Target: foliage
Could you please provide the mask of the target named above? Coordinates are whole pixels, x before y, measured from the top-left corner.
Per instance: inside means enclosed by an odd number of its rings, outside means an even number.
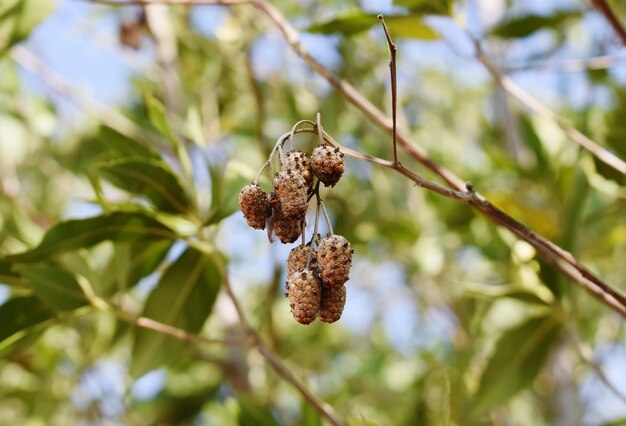
[[[139,51],[116,45],[113,58],[154,59],[150,72],[135,74],[123,106],[96,108],[78,99],[81,121],[68,118],[59,99],[75,95],[66,92],[47,97],[33,88],[16,49],[33,45],[21,43],[52,10],[50,1],[7,1],[0,8],[0,286],[0,424],[83,424],[110,421],[124,424],[321,425],[328,421],[271,360],[270,352],[348,425],[377,424],[568,424],[569,419],[592,424],[618,424],[626,406],[614,390],[625,392],[624,320],[573,285],[537,257],[535,250],[464,205],[416,187],[404,177],[370,163],[348,159],[345,175],[332,191],[322,192],[336,232],[349,239],[355,251],[344,316],[338,323],[301,326],[293,321],[283,294],[285,247],[270,246],[265,234],[247,228],[236,203],[239,189],[253,180],[277,137],[301,119],[313,119],[320,110],[325,130],[344,146],[383,158],[391,158],[391,140],[336,91],[319,82],[304,64],[285,54],[289,46],[274,43],[270,24],[252,7],[174,6],[166,16],[173,32],[175,62],[162,62],[162,27],[146,32]],[[606,281],[624,290],[626,235],[625,177],[602,164],[565,137],[553,123],[504,97],[478,66],[451,54],[447,43],[456,23],[486,7],[442,0],[398,0],[385,19],[399,49],[399,123],[431,157],[467,180],[505,212],[562,246]],[[482,31],[506,64],[531,63],[518,74],[532,92],[558,95],[557,110],[573,125],[624,159],[626,90],[618,72],[565,74],[560,69],[533,67],[540,62],[552,63],[573,55],[615,52],[605,28],[592,23],[593,10],[581,3],[573,9],[536,12],[518,1]],[[278,2],[275,6],[304,32],[315,56],[382,110],[388,110],[388,55],[375,10],[345,9],[341,2]],[[126,21],[136,10],[90,5],[81,25]],[[227,294],[231,287],[252,330],[241,324]],[[403,164],[421,175],[432,177],[408,155],[400,155]],[[597,374],[616,365],[612,391]],[[222,16],[209,30],[197,23],[206,13]],[[129,117],[130,124],[109,119],[108,108]],[[316,144],[314,137],[296,135],[297,143],[309,148]],[[72,11],[78,4],[68,1],[59,9]],[[581,48],[579,31],[589,38]],[[132,24],[158,26],[138,19]],[[579,103],[581,89],[589,98]],[[594,356],[607,364],[594,366]]]

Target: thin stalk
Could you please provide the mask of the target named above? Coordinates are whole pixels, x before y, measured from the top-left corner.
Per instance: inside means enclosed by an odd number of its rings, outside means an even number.
[[[328,215],[326,208],[321,198],[318,198],[319,204],[321,205],[323,213],[329,229],[330,234],[333,235],[334,235],[334,233],[331,222]]]
[[[390,62],[389,62],[391,86],[392,102],[392,133],[393,155],[393,164],[398,165],[397,146],[397,66],[396,64],[397,48],[392,40],[382,14],[377,16],[380,21],[381,21],[387,41],[390,57]]]

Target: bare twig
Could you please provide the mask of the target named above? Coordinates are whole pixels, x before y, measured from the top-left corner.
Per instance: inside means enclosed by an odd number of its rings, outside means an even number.
[[[267,361],[275,372],[288,382],[294,386],[305,400],[325,418],[328,422],[334,426],[339,426],[344,424],[339,419],[330,406],[322,401],[308,389],[292,371],[278,358],[274,352],[265,345],[256,332],[247,321],[242,308],[237,298],[231,288],[226,275],[224,278],[224,287],[234,306],[238,315],[240,323],[245,332],[253,341],[256,348]]]
[[[392,100],[392,133],[393,155],[393,163],[394,165],[398,164],[397,149],[397,67],[396,62],[397,52],[397,48],[392,40],[382,14],[376,17],[381,21],[387,41],[390,57],[389,68],[390,66],[390,77]]]
[[[488,58],[478,40],[473,39],[476,51],[476,57],[482,63],[499,85],[501,85],[509,94],[517,99],[537,114],[553,122],[572,140],[603,162],[623,174],[626,174],[626,162],[604,148],[579,131],[570,126],[567,122],[525,91],[510,78],[502,74]]]
[[[606,1],[607,0],[591,0],[591,2],[605,17],[609,23],[613,28],[620,38],[625,47],[626,45],[626,29],[623,24],[613,11]]]
[[[581,340],[576,329],[569,324],[567,327],[569,337],[573,344],[580,359],[593,370],[600,380],[612,393],[624,403],[626,403],[626,395],[619,390],[609,379],[602,368],[594,359],[593,349],[588,344]]]

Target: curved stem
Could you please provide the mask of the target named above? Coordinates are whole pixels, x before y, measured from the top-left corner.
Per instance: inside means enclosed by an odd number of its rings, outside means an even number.
[[[298,127],[302,124],[309,124],[314,126],[316,124],[310,120],[300,120],[292,127],[289,139],[290,145],[292,150],[294,150],[294,141],[297,127]]]
[[[321,204],[322,211],[323,213],[329,229],[330,234],[333,235],[334,235],[334,233],[331,222],[329,217],[325,206],[321,198],[318,199],[320,206]]]

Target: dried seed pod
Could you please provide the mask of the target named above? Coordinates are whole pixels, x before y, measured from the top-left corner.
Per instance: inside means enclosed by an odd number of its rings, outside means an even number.
[[[271,227],[268,231],[272,231],[277,236],[281,243],[286,244],[295,242],[300,237],[302,229],[302,223],[304,219],[297,219],[285,218],[281,213],[280,209],[275,209],[272,217],[269,222]]]
[[[309,154],[301,151],[295,150],[287,152],[283,166],[283,170],[291,170],[295,173],[300,173],[305,180],[307,187],[311,186],[313,182],[313,177],[314,177],[311,165]]]
[[[334,235],[323,238],[320,242],[318,248],[318,263],[323,285],[333,287],[343,285],[349,278],[349,272],[352,261],[352,252],[351,245],[345,237],[338,235]]]
[[[271,208],[267,201],[267,195],[258,185],[253,183],[245,186],[241,191],[239,195],[239,203],[245,219],[249,226],[255,229],[265,229],[266,220],[271,216]]]
[[[311,248],[311,245],[301,245],[292,249],[289,254],[287,260],[287,266],[286,270],[287,276],[291,276],[294,273],[302,270],[306,268],[309,257],[309,254],[312,250],[310,263],[309,264],[309,268],[314,274],[318,274],[317,254],[315,250]]]
[[[317,318],[319,310],[321,297],[321,286],[319,280],[310,269],[305,269],[288,277],[287,284],[287,290],[290,303],[291,312],[295,320],[302,324],[309,324]]]
[[[308,205],[307,198],[308,187],[304,178],[301,174],[290,170],[283,170],[275,174],[273,185],[274,191],[279,202],[282,216],[289,219],[294,219],[298,221],[305,217]]]
[[[329,287],[323,286],[320,307],[318,315],[321,321],[328,323],[332,323],[340,319],[346,302],[346,287],[343,285],[333,287]]]
[[[325,186],[334,186],[341,177],[344,171],[344,164],[343,153],[341,153],[339,149],[326,144],[316,146],[311,156],[311,163],[313,172]]]

